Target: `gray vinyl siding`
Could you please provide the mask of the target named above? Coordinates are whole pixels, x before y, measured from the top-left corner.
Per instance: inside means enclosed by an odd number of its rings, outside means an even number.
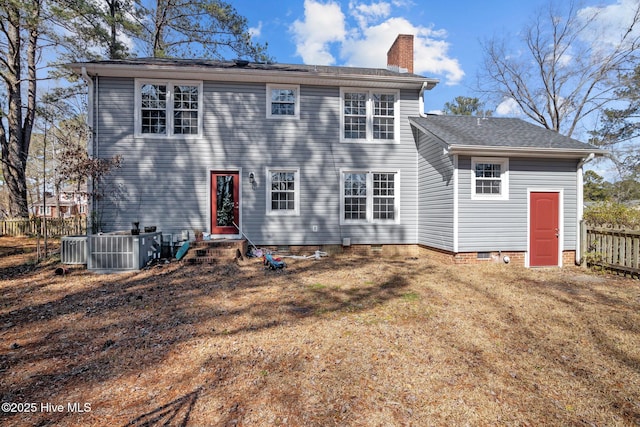
[[[418,244],[453,252],[454,208],[454,184],[453,180],[454,168],[452,157],[445,153],[442,145],[437,142],[433,136],[420,132],[418,138],[418,219],[419,223],[418,230]]]
[[[128,230],[134,220],[144,225],[155,225],[164,233],[177,233],[184,229],[210,231],[210,170],[240,170],[242,231],[256,244],[291,245],[340,244],[343,237],[350,237],[352,244],[365,243],[378,244],[415,243],[417,224],[417,173],[416,150],[408,118],[418,111],[418,93],[401,91],[401,144],[340,144],[340,89],[336,87],[302,86],[300,90],[300,119],[266,119],[266,88],[264,84],[203,82],[203,136],[198,138],[162,137],[134,138],[134,79],[99,78],[97,84],[98,97],[96,134],[97,155],[104,158],[119,154],[123,157],[122,168],[113,171],[105,182],[107,197],[95,207],[102,217],[103,231]],[[340,169],[379,170],[397,170],[400,174],[400,222],[395,224],[340,225]],[[300,214],[296,216],[266,216],[266,171],[270,168],[300,169]],[[250,172],[255,173],[256,181],[252,187],[248,178]]]
[[[576,182],[576,173],[577,161],[571,160],[509,158],[509,200],[471,200],[471,158],[461,156],[458,161],[459,171],[459,247],[458,252],[491,251],[527,251],[528,198],[528,190],[563,190],[562,206],[564,210],[563,234],[564,242],[563,250],[575,250],[577,205]]]

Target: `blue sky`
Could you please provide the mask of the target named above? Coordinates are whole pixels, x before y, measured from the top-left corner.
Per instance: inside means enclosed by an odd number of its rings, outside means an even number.
[[[440,79],[440,84],[426,96],[426,111],[440,111],[446,102],[451,101],[457,96],[479,96],[472,90],[476,85],[477,71],[482,62],[481,42],[494,36],[515,38],[539,8],[548,8],[548,0],[521,1],[517,0],[462,1],[406,0],[284,0],[277,2],[265,2],[261,0],[233,0],[232,4],[240,14],[246,17],[257,42],[269,44],[269,52],[279,63],[295,63],[376,67],[386,67],[386,53],[398,33],[411,33],[415,35],[415,73]],[[624,19],[625,13],[637,0],[582,1],[582,7],[604,7],[603,19],[611,20]],[[515,113],[502,106],[502,110],[507,116]],[[487,103],[486,107],[495,111],[498,106]]]

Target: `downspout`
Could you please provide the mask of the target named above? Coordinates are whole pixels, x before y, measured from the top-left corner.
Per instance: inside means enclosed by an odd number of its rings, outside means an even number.
[[[89,129],[89,139],[87,142],[87,153],[89,158],[93,158],[96,151],[94,145],[97,138],[94,134],[94,86],[93,81],[87,73],[86,68],[84,65],[81,69],[81,76],[88,86],[88,108],[86,122]],[[87,233],[90,233],[93,227],[93,215],[90,214],[93,210],[95,201],[87,196],[87,213],[86,211],[87,219]],[[87,183],[87,194],[93,194],[93,183],[88,180]]]
[[[89,136],[89,140],[87,144],[87,148],[91,157],[93,149],[93,132],[94,98],[94,89],[93,80],[89,76],[86,71],[86,67],[83,66],[81,69],[81,76],[86,83],[88,87],[88,110],[87,114],[86,123],[90,131]]]
[[[426,117],[425,111],[425,107],[424,92],[429,89],[428,88],[428,84],[427,82],[423,82],[422,86],[419,93],[419,116],[424,118],[425,117]]]
[[[595,158],[595,153],[590,153],[588,156],[580,161],[577,166],[577,199],[576,232],[576,240],[575,263],[579,265],[582,263],[582,253],[581,242],[582,237],[581,228],[581,223],[583,218],[584,208],[584,192],[583,187],[584,183],[583,170],[583,166]]]
[[[419,116],[424,118],[428,116],[425,111],[424,92],[428,90],[432,90],[439,82],[438,80],[432,79],[427,81],[423,81],[419,94]]]

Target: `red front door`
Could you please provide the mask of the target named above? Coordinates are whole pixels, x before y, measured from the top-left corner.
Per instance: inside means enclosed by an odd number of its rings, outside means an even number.
[[[529,264],[532,267],[551,266],[558,266],[559,256],[559,193],[555,192],[530,192],[530,257]]]
[[[239,172],[213,171],[211,174],[211,234],[239,234],[240,217],[239,212],[239,207],[240,203],[239,196]]]

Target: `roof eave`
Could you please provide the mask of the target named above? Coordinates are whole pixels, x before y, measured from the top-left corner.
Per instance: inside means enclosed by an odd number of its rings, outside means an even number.
[[[574,148],[552,148],[530,147],[516,147],[486,146],[480,147],[476,146],[460,145],[449,145],[448,153],[452,155],[488,156],[529,157],[567,159],[581,159],[586,157],[592,153],[597,157],[607,156],[608,152],[597,148],[586,148],[582,149]]]
[[[425,81],[430,89],[438,83],[437,79],[411,75],[399,75],[387,76],[379,75],[327,73],[308,71],[293,71],[203,67],[204,66],[184,66],[145,64],[111,64],[89,63],[71,63],[70,68],[79,75],[84,67],[90,76],[101,76],[158,79],[165,79],[169,77],[173,79],[189,79],[232,82],[277,83],[320,85],[346,85],[358,87],[380,87],[402,89],[422,89]]]

